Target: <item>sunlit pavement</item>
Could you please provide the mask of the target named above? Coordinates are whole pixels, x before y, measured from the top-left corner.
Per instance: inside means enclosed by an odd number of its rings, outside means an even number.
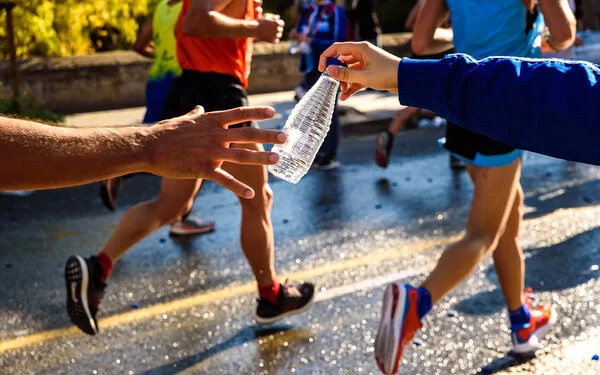
[[[383,288],[387,282],[398,279],[418,284],[437,259],[444,245],[457,238],[464,226],[472,189],[466,173],[453,173],[448,167],[448,155],[436,146],[440,128],[404,132],[397,141],[393,163],[384,171],[372,162],[374,137],[348,138],[341,143],[341,169],[330,172],[310,172],[297,186],[274,180],[275,202],[272,215],[276,236],[276,263],[281,280],[313,280],[319,287],[318,301],[308,312],[271,326],[258,326],[253,319],[256,295],[253,278],[238,246],[239,208],[235,196],[208,182],[196,202],[194,213],[217,222],[216,232],[186,240],[170,238],[164,227],[131,250],[115,267],[99,317],[101,333],[91,338],[71,327],[64,306],[63,264],[70,254],[96,254],[129,206],[156,195],[159,179],[145,175],[129,179],[114,214],[102,207],[97,183],[77,188],[38,192],[26,197],[0,196],[0,374],[359,374],[378,373],[372,353]],[[522,233],[527,269],[527,284],[535,289],[538,300],[553,301],[561,318],[535,359],[524,360],[505,355],[511,345],[503,301],[490,261],[485,262],[470,279],[433,309],[401,367],[401,374],[552,374],[600,374],[600,361],[591,360],[600,350],[598,335],[599,255],[600,189],[598,168],[527,154],[522,180],[526,194],[526,210]]]

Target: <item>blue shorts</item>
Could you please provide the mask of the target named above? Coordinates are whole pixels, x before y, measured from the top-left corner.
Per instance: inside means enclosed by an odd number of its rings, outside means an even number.
[[[168,90],[171,83],[176,76],[170,73],[165,76],[158,79],[148,80],[146,88],[146,112],[143,121],[146,124],[152,124],[161,121],[165,119],[164,108]]]
[[[518,149],[513,148],[503,143],[471,131],[465,129],[453,123],[449,122],[446,128],[446,137],[439,141],[440,145],[446,149],[457,158],[469,165],[484,167],[502,167],[511,164],[523,155],[523,151]]]

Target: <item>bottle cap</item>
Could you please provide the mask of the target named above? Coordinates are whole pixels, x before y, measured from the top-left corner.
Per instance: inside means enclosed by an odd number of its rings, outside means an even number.
[[[332,58],[328,58],[326,63],[326,67],[333,65],[348,67],[347,64],[346,64],[334,57],[330,57]]]

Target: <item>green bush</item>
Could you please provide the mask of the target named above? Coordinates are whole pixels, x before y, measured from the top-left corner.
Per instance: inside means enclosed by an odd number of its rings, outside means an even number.
[[[0,114],[23,118],[35,119],[51,123],[60,123],[64,122],[64,117],[61,115],[41,107],[38,99],[32,96],[16,96],[10,99],[0,99]]]
[[[157,0],[15,0],[16,6],[13,11],[17,54],[19,58],[25,58],[29,56],[66,56],[92,53],[98,49],[103,50],[131,45],[135,40],[139,27],[138,20],[146,16],[149,9],[155,6]],[[0,17],[0,59],[6,59],[8,55],[8,44],[6,32],[4,11]],[[104,45],[110,40],[111,46]]]

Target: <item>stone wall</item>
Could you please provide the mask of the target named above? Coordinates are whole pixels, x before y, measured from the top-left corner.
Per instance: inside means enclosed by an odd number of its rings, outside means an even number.
[[[151,61],[131,51],[122,51],[66,58],[33,58],[19,62],[20,80],[22,94],[37,96],[45,107],[64,113],[72,113],[143,106],[146,75]],[[260,93],[280,91],[293,89],[301,79],[297,71],[298,57],[289,54],[287,41],[276,45],[256,43],[249,85],[249,93]],[[383,35],[382,42],[385,49],[397,55],[406,55],[409,51],[410,33]],[[0,97],[10,97],[9,66],[8,61],[1,61],[0,66]]]

